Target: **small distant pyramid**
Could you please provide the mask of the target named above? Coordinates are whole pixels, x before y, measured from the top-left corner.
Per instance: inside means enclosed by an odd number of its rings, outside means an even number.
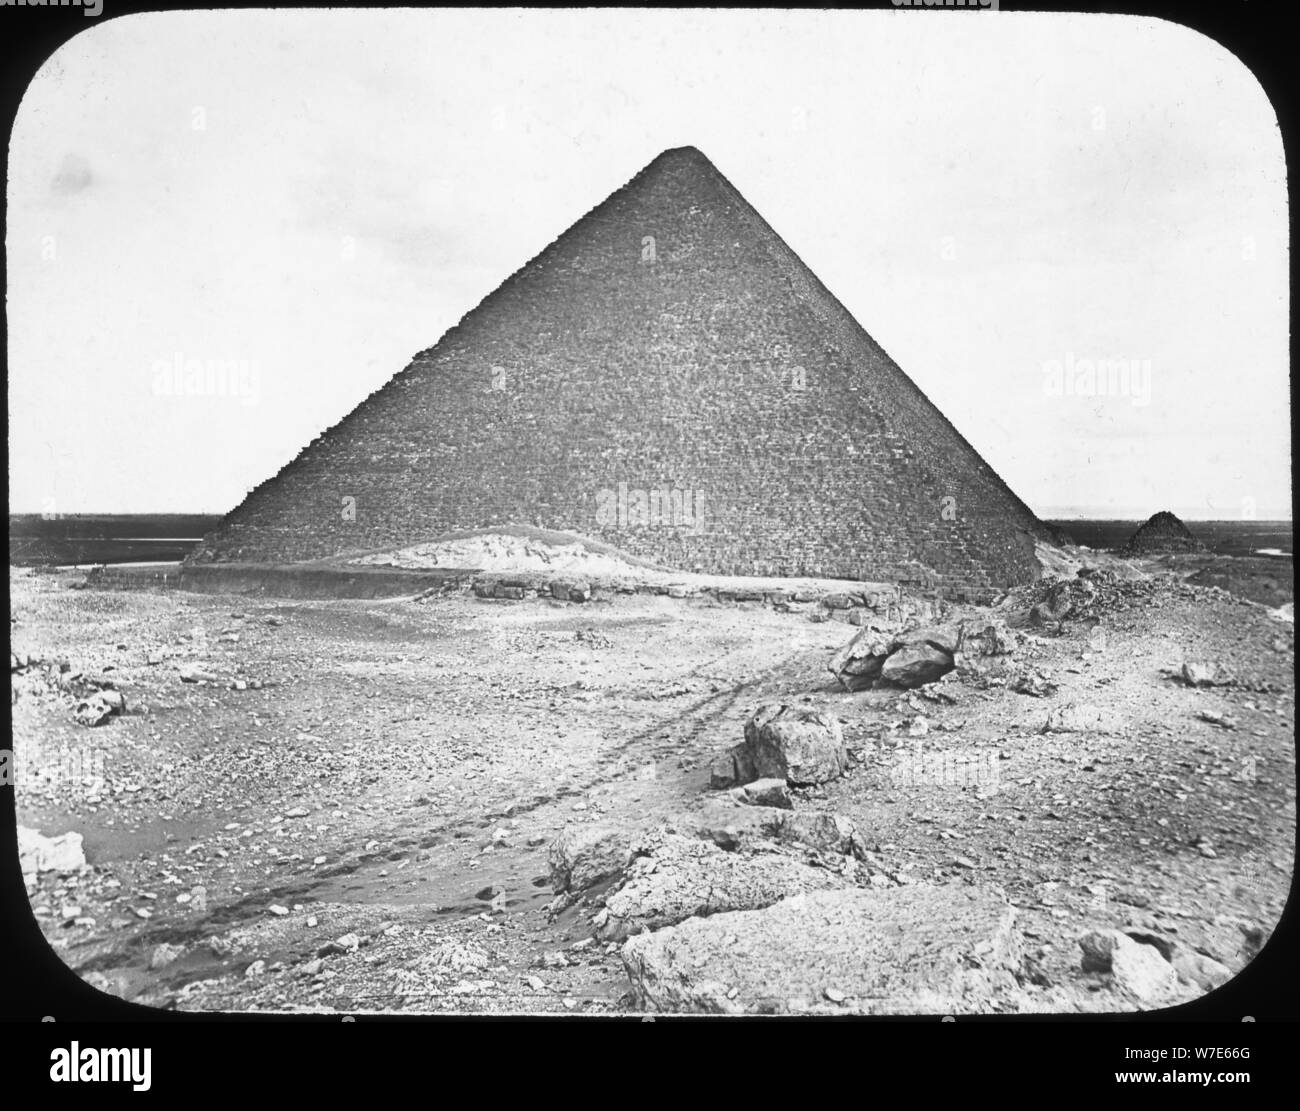
[[[1151,517],[1135,531],[1125,547],[1125,551],[1134,554],[1178,552],[1203,550],[1203,546],[1173,512],[1161,511]]]
[[[438,342],[246,498],[190,557],[196,561],[301,561],[423,542],[452,531],[519,525],[577,533],[680,570],[723,574],[808,575],[905,582],[972,596],[1037,578],[1034,539],[1048,539],[1047,529],[701,152],[685,146],[665,152],[506,281]]]

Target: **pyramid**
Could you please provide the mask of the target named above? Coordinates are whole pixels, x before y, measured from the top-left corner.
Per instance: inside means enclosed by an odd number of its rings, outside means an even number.
[[[1204,546],[1197,540],[1176,515],[1166,510],[1155,514],[1136,530],[1126,545],[1125,551],[1133,554],[1150,553],[1200,551]]]
[[[300,562],[423,542],[456,530],[522,525],[576,533],[676,569],[719,574],[810,575],[919,584],[954,595],[974,595],[1037,578],[1034,539],[1048,536],[1045,527],[701,152],[688,146],[666,151],[503,283],[441,339],[249,495],[195,551],[192,561]]]

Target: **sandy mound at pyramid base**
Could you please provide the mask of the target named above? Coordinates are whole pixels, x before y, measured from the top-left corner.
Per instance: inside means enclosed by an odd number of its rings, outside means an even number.
[[[471,569],[487,572],[522,571],[606,577],[640,578],[659,570],[647,562],[578,536],[515,526],[508,529],[453,535],[387,552],[371,553],[349,559],[349,564],[419,570],[442,568]]]

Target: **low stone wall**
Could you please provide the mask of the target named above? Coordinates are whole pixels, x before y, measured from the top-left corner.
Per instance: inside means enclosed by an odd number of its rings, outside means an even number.
[[[255,595],[289,598],[379,598],[412,596],[467,587],[475,571],[448,569],[414,571],[385,568],[345,567],[330,565],[288,565],[245,563],[199,565],[178,565],[166,568],[144,567],[106,567],[96,569],[87,575],[86,586],[125,589],[171,588],[198,593]]]
[[[753,585],[700,582],[669,582],[614,579],[559,577],[540,573],[502,573],[475,575],[469,585],[477,599],[513,602],[532,600],[582,604],[612,600],[623,595],[650,595],[720,604],[766,606],[781,612],[805,613],[852,624],[863,624],[869,615],[898,623],[913,618],[930,619],[939,617],[943,602],[912,596],[897,587],[873,583],[846,583],[833,585],[799,584],[784,588],[771,585],[770,581],[756,580]]]
[[[470,593],[481,600],[506,602],[535,601],[574,604],[609,602],[631,595],[660,596],[709,604],[769,607],[779,612],[796,613],[858,625],[872,615],[893,622],[937,617],[944,604],[889,584],[759,579],[712,580],[706,577],[639,579],[591,576],[585,578],[541,572],[482,572],[466,569],[409,570],[322,564],[287,565],[248,563],[217,563],[158,567],[101,567],[88,573],[85,586],[114,589],[175,589],[199,593],[250,595],[287,598],[352,599],[417,597],[457,592]]]

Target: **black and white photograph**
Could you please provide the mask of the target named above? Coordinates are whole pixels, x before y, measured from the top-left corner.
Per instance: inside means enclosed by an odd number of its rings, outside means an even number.
[[[1277,108],[1249,65],[1209,35],[1152,15],[1011,11],[995,2],[850,10],[368,8],[181,10],[124,15],[105,0],[38,68],[16,107],[8,150],[6,249],[12,734],[5,757],[26,907],[58,962],[103,997],[166,1014],[615,1018],[1134,1016],[1193,1004],[1231,986],[1269,946],[1289,896],[1296,855],[1288,177]]]

